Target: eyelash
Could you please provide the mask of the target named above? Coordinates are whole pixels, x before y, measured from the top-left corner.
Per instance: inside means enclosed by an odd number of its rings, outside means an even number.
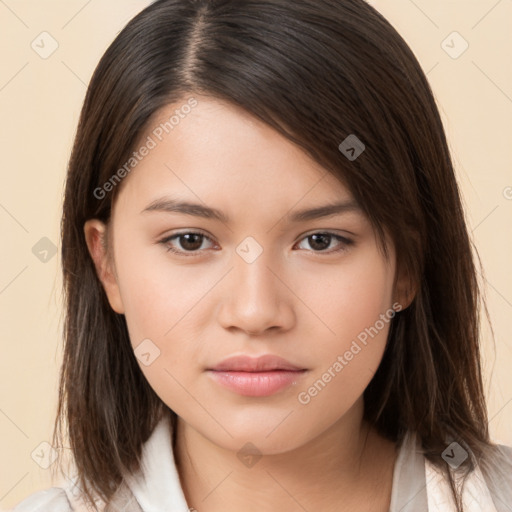
[[[195,231],[186,231],[178,233],[166,237],[158,242],[163,245],[167,251],[185,257],[193,257],[198,256],[201,251],[200,250],[190,251],[177,250],[170,246],[169,242],[172,240],[188,234],[200,236],[211,241],[211,238],[203,233]],[[319,255],[326,254],[340,253],[346,251],[348,247],[354,244],[353,240],[347,238],[328,231],[318,231],[309,234],[302,238],[299,243],[315,235],[327,235],[341,242],[344,245],[339,249],[333,250],[311,251]]]

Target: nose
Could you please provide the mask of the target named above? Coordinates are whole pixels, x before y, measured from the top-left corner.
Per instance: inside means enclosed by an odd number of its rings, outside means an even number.
[[[255,336],[272,331],[285,331],[291,328],[296,320],[293,308],[293,294],[286,285],[286,277],[276,269],[277,265],[273,265],[269,255],[264,251],[256,260],[249,263],[237,254],[233,255],[233,263],[234,267],[223,282],[222,295],[223,299],[218,313],[218,321],[227,330],[240,330],[250,335]]]

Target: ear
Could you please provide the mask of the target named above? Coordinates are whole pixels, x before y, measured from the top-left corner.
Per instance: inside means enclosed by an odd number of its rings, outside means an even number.
[[[97,219],[90,219],[84,225],[84,233],[88,249],[95,266],[98,277],[105,291],[110,304],[113,310],[120,314],[124,314],[124,309],[113,263],[108,251],[107,228],[105,224]]]
[[[406,271],[401,271],[396,279],[394,290],[394,304],[397,303],[400,307],[396,307],[396,311],[401,311],[405,309],[410,306],[416,295],[417,291],[417,285],[411,277]]]

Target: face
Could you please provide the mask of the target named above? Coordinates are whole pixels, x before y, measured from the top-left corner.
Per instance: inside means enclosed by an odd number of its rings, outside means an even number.
[[[362,398],[362,394],[381,362],[391,319],[400,300],[394,293],[395,255],[389,242],[389,261],[380,253],[372,226],[346,187],[280,134],[233,105],[197,95],[198,104],[159,140],[153,129],[170,118],[180,104],[163,109],[141,141],[157,141],[126,178],[114,205],[109,228],[110,259],[104,254],[98,241],[103,228],[99,221],[88,221],[84,231],[112,308],[125,315],[131,341],[141,369],[154,391],[188,426],[218,445],[236,451],[250,439],[263,453],[285,452],[304,444],[336,425]],[[340,202],[341,208],[327,216],[297,214]],[[179,208],[178,203],[198,204]]]

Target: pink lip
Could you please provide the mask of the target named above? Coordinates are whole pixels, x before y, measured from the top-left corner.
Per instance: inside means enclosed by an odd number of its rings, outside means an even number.
[[[265,355],[258,358],[253,358],[246,356],[236,356],[228,358],[212,368],[208,368],[209,373],[216,382],[237,393],[244,396],[269,396],[293,384],[307,370],[297,367],[279,356]]]
[[[280,357],[269,354],[255,358],[243,355],[230,357],[224,360],[212,368],[208,368],[209,370],[218,371],[252,372],[263,372],[275,370],[283,370],[298,371],[303,369],[292,364],[286,360]]]

